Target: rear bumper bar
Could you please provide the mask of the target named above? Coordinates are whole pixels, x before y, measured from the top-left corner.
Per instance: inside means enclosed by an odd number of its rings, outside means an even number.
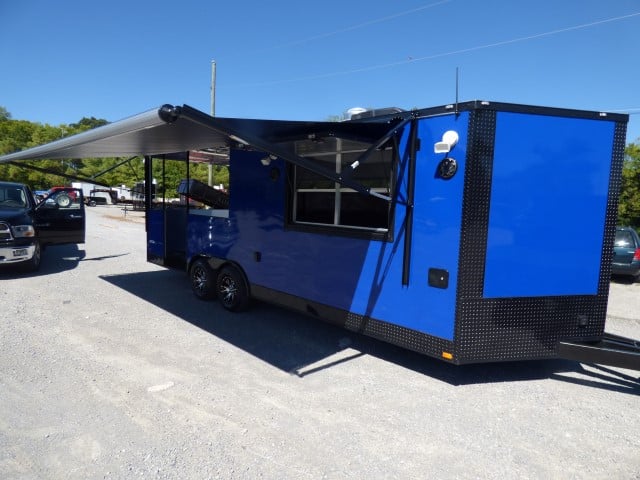
[[[565,359],[576,360],[581,362],[598,364],[611,366],[640,371],[640,340],[634,340],[605,332],[601,340],[593,342],[560,341],[558,345],[558,356]]]

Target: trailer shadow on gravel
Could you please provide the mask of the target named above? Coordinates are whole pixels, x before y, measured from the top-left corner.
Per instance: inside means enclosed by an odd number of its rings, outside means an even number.
[[[186,275],[178,271],[167,270],[117,275],[107,275],[100,278],[241,349],[281,370],[303,378],[345,362],[353,361],[364,355],[369,355],[456,386],[475,384],[551,379],[623,393],[640,395],[640,378],[610,368],[563,360],[525,361],[456,366],[385,343],[303,315],[263,303],[254,302],[249,311],[238,313],[228,312],[215,301],[199,301],[192,295]]]

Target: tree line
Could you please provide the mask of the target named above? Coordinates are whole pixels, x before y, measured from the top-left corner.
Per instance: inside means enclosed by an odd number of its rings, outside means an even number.
[[[103,173],[124,160],[123,158],[71,159],[61,160],[42,160],[0,165],[0,180],[14,181],[28,184],[34,190],[45,190],[56,185],[68,185],[71,177],[94,178],[101,183],[111,186],[119,186],[124,185],[131,188],[144,178],[143,164],[140,158],[135,158],[110,171]],[[13,120],[10,113],[0,105],[0,155],[32,147],[56,140],[107,124],[108,120],[84,117],[77,123],[54,126],[22,120]],[[640,143],[630,143],[625,148],[618,216],[618,224],[640,228]],[[174,191],[184,173],[177,163],[167,165],[165,177],[168,192]],[[228,188],[229,175],[228,168],[223,166],[215,166],[213,173],[213,184],[221,184]],[[208,180],[208,166],[203,164],[195,164],[190,167],[190,176],[204,182]],[[33,165],[37,170],[28,167]]]

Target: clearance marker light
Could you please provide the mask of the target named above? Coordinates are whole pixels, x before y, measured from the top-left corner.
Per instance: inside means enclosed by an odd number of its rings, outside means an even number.
[[[451,360],[453,359],[453,355],[452,353],[443,351],[442,354],[442,356],[444,359]]]

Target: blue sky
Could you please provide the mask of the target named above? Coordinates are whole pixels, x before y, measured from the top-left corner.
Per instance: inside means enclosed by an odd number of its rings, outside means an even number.
[[[57,125],[92,116],[114,121],[166,104],[185,104],[210,112],[211,61],[216,60],[216,116],[322,121],[351,107],[430,107],[454,102],[456,68],[460,69],[459,101],[476,99],[592,110],[631,113],[627,141],[640,141],[640,39],[640,0],[324,0],[320,2],[289,1],[139,0],[93,2],[84,0],[0,0],[0,102],[15,118]]]

